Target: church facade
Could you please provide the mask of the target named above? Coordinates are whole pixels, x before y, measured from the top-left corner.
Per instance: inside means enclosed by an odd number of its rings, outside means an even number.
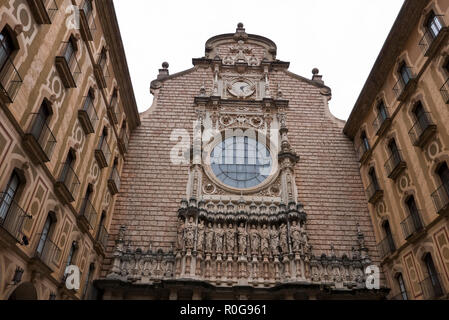
[[[379,284],[377,288],[366,287],[366,269],[372,267],[374,272],[380,261],[359,170],[359,164],[352,142],[343,133],[344,122],[333,117],[328,108],[331,92],[315,68],[310,79],[291,73],[288,62],[277,59],[276,43],[264,37],[247,33],[240,23],[235,33],[219,35],[207,40],[204,57],[193,59],[193,68],[170,76],[168,63],[164,63],[156,80],[151,83],[151,91],[154,96],[154,103],[141,117],[141,125],[133,132],[122,176],[121,192],[117,200],[111,231],[117,241],[110,243],[101,279],[95,282],[104,299],[238,299],[382,299],[387,291]]]

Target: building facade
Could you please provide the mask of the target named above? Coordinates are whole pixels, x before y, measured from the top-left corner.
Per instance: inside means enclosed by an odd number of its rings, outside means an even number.
[[[366,285],[366,267],[380,262],[359,171],[358,161],[351,141],[342,132],[345,123],[333,117],[328,108],[331,92],[315,68],[312,78],[308,79],[288,71],[289,63],[276,59],[277,48],[274,42],[262,36],[248,34],[240,23],[235,33],[219,35],[207,40],[204,57],[193,60],[191,69],[170,76],[167,63],[163,63],[156,80],[151,83],[151,91],[154,96],[153,105],[141,115],[141,126],[134,131],[123,170],[121,192],[117,199],[111,227],[115,243],[110,242],[102,271],[102,278],[95,282],[104,299],[378,299],[386,296],[382,286],[371,291]]]
[[[381,262],[390,291],[389,299],[447,299],[449,291],[449,225],[448,221],[449,203],[449,108],[449,44],[448,40],[449,12],[449,0],[421,1],[407,0],[404,4],[344,129],[345,134],[353,140],[360,160],[360,170],[369,203],[369,209],[379,249]]]
[[[112,1],[68,0],[0,0],[0,232],[0,299],[85,299],[91,297],[93,280],[99,277],[108,242],[108,235],[114,209],[116,195],[120,189],[120,177],[127,151],[129,134],[140,122]],[[80,286],[70,289],[66,286],[66,266],[77,266],[81,273]]]

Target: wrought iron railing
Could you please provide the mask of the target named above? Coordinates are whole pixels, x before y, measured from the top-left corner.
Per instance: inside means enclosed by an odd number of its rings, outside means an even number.
[[[111,180],[114,182],[117,189],[118,190],[120,190],[120,179],[119,174],[117,168],[114,167],[111,174],[110,179]]]
[[[401,222],[402,230],[403,230],[404,238],[407,239],[411,237],[414,234],[424,229],[424,225],[421,218],[421,214],[419,210],[418,211],[414,213],[409,215],[405,220]]]
[[[108,242],[109,235],[105,227],[101,225],[97,236],[97,240],[99,244],[104,248],[102,249],[106,249],[107,245],[107,240]]]
[[[95,226],[97,215],[97,213],[94,207],[89,199],[85,198],[84,200],[83,198],[82,204],[79,215],[84,218],[87,222],[89,226],[90,229],[93,229]]]
[[[361,143],[357,150],[357,152],[359,161],[361,161],[370,150],[369,146],[365,145],[365,143]]]
[[[449,103],[449,77],[440,89],[440,92],[445,102],[445,103]]]
[[[58,7],[56,2],[54,1],[56,0],[43,0],[45,8],[46,8],[47,12],[48,15],[51,21],[52,21],[58,10]]]
[[[443,184],[432,194],[432,198],[436,209],[438,213],[442,212],[444,210],[449,207],[449,182],[447,182]]]
[[[67,55],[67,48],[70,44],[71,45],[70,41],[65,41],[67,42],[63,42],[63,47],[64,49],[63,56],[66,62],[71,73],[75,83],[76,83],[81,73],[81,69],[79,66],[78,61],[76,57],[76,51],[69,51],[70,53],[71,54]]]
[[[429,300],[434,300],[439,298],[443,296],[444,294],[444,289],[442,285],[441,278],[440,274],[435,274],[430,276],[421,282],[421,286],[423,293],[424,299]]]
[[[26,213],[7,193],[0,193],[0,228],[8,232],[17,242],[21,243],[23,239],[23,229],[26,219],[31,219],[31,216]]]
[[[381,259],[385,258],[386,257],[396,251],[396,247],[393,240],[392,236],[388,236],[378,244],[379,251],[381,255]]]
[[[7,60],[3,61],[3,65],[0,65],[0,92],[1,96],[3,96],[6,101],[10,103],[14,102],[14,100],[23,82],[21,77],[12,60],[8,55],[6,59]],[[5,53],[9,51],[4,47],[4,45],[0,40],[0,51],[3,51]]]
[[[44,264],[51,268],[56,256],[59,256],[61,251],[57,245],[52,241],[48,238],[48,235],[45,236],[47,237],[43,243],[39,240],[38,246],[35,253],[35,257],[42,261]],[[42,239],[42,234],[37,234],[38,239]]]
[[[97,150],[98,151],[100,151],[103,155],[106,162],[106,166],[109,166],[110,162],[111,154],[112,154],[106,137],[104,136],[102,136],[99,143]]]
[[[56,144],[56,139],[48,125],[48,121],[42,114],[38,113],[34,113],[32,116],[32,126],[30,130],[30,133],[38,143],[42,150],[44,152],[48,159],[50,159]]]
[[[109,105],[107,106],[108,112],[110,115],[112,119],[111,119],[116,125],[118,122],[119,111],[118,96],[114,94],[111,99]]]
[[[419,43],[419,47],[420,47],[424,55],[427,55],[433,43],[441,30],[441,28],[438,32],[438,34],[434,34],[434,30],[432,33],[430,30],[426,30],[426,31],[421,39]],[[440,24],[440,27],[443,27],[442,21],[443,20],[439,18],[443,16],[444,15],[435,15],[434,19],[438,19],[438,23]]]
[[[371,183],[366,190],[366,193],[368,198],[370,202],[373,201],[374,198],[376,198],[376,195],[383,191],[382,190],[378,184],[379,183]]]
[[[383,125],[390,119],[390,115],[388,109],[386,108],[385,107],[384,112],[378,112],[378,116],[376,118],[373,123],[373,127],[375,131],[375,132],[379,132]]]
[[[58,182],[62,183],[70,194],[71,194],[74,199],[76,195],[80,186],[80,181],[74,170],[71,165],[72,164],[66,163],[65,164],[64,162],[62,171],[60,176],[58,180]]]
[[[393,88],[394,94],[395,92],[396,97],[400,98],[407,86],[414,78],[413,76],[410,68],[405,66],[404,68],[406,69],[409,77],[409,78],[406,82],[402,76],[399,76],[399,80],[398,80]]]
[[[418,118],[409,132],[409,135],[411,139],[413,144],[415,145],[419,144],[419,142],[425,131],[435,125],[434,124],[432,120],[431,121],[430,113],[424,112],[426,113],[421,114]]]
[[[385,164],[385,168],[388,176],[390,176],[403,162],[403,158],[402,154],[400,150],[395,150]]]
[[[122,128],[122,130],[120,134],[120,139],[123,144],[124,149],[125,153],[128,149],[129,143],[129,138],[127,133],[126,128]]]
[[[93,129],[95,130],[96,125],[98,120],[99,120],[97,113],[92,100],[90,97],[85,97],[84,104],[82,110],[82,111],[86,113],[89,119]]]
[[[96,27],[93,11],[92,2],[88,0],[85,0],[82,6],[80,13],[84,15],[86,19],[87,23],[87,25],[92,36],[95,33]]]

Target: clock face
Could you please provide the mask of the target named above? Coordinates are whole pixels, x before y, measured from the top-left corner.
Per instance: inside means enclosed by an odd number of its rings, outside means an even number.
[[[238,137],[234,136],[227,139],[215,147],[211,154],[211,168],[214,175],[224,184],[230,187],[241,189],[247,189],[259,186],[269,177],[272,172],[273,164],[270,152],[264,144],[248,137]]]
[[[241,97],[247,97],[251,96],[254,92],[254,86],[248,82],[244,81],[235,81],[231,86],[230,91],[234,96]]]

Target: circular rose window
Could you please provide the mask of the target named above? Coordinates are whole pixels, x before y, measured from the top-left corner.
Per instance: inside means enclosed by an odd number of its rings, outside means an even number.
[[[263,183],[270,175],[272,170],[272,160],[269,149],[264,144],[259,142],[254,139],[247,137],[231,137],[220,143],[212,150],[211,157],[211,169],[215,176],[224,184],[230,187],[241,189],[246,189],[256,187]]]

